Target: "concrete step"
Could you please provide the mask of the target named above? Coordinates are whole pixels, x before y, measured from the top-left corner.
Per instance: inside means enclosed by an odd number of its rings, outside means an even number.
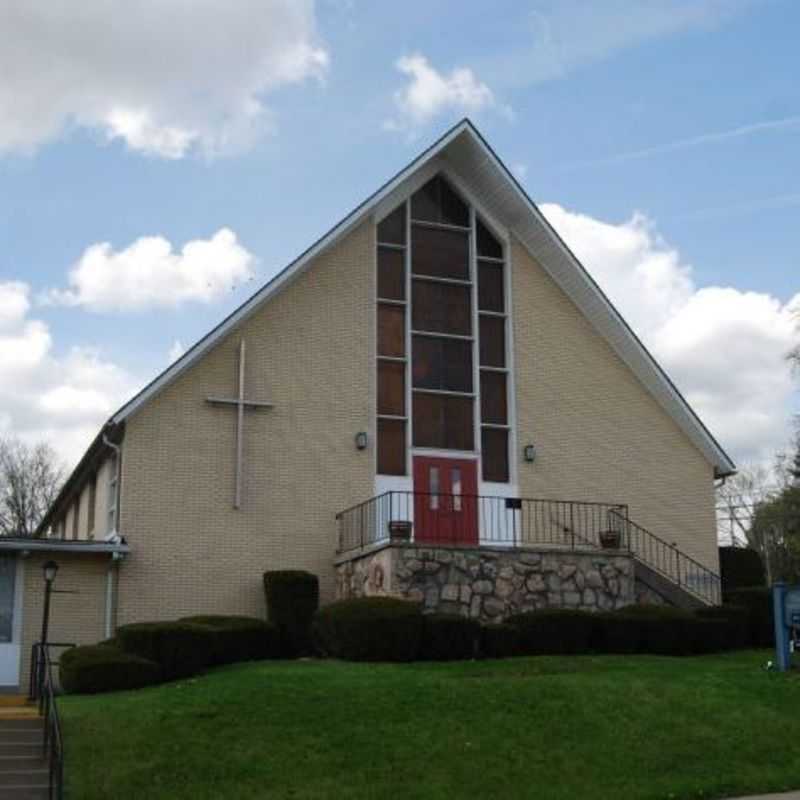
[[[49,770],[46,768],[37,768],[29,770],[9,770],[4,772],[0,772],[0,796],[5,797],[5,789],[8,787],[31,787],[38,788],[49,785]]]
[[[23,706],[30,703],[28,696],[24,694],[4,694],[0,693],[0,708],[4,707]]]
[[[0,734],[0,746],[4,744],[21,743],[30,743],[41,742],[43,738],[43,728],[22,728],[14,730],[4,731]]]
[[[40,752],[36,755],[22,755],[0,756],[0,774],[7,772],[13,772],[23,770],[47,769],[47,763]]]
[[[30,719],[0,720],[0,738],[7,734],[19,731],[39,731],[43,730],[44,720],[40,717]]]
[[[26,787],[4,787],[4,800],[49,800],[50,797],[48,787]]]
[[[0,757],[25,756],[30,756],[34,757],[42,755],[42,741],[38,741],[25,743],[14,742],[6,743],[0,743]]]

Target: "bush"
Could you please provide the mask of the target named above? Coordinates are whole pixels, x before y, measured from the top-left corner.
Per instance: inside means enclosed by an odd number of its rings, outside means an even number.
[[[96,693],[141,688],[159,682],[161,674],[158,664],[146,659],[126,653],[105,644],[90,646],[73,647],[61,654],[59,675],[61,685],[68,693]]]
[[[207,627],[214,631],[215,641],[212,664],[227,664],[251,660],[259,660],[279,657],[280,653],[279,635],[276,626],[259,619],[245,616],[204,615],[183,618],[179,621]]]
[[[766,587],[757,587],[743,588],[722,593],[724,604],[742,607],[746,610],[748,625],[748,639],[747,646],[756,648],[767,647],[774,647],[774,634],[771,590]]]
[[[480,651],[485,658],[497,659],[511,657],[519,654],[519,637],[518,630],[514,625],[506,624],[486,624],[481,627]]]
[[[766,577],[762,561],[758,552],[750,548],[730,547],[720,547],[719,550],[722,591],[725,592],[747,587],[766,586]]]
[[[433,613],[424,615],[420,653],[420,659],[439,661],[472,659],[476,656],[481,626],[475,621],[456,614]]]
[[[313,626],[314,642],[320,652],[338,658],[357,661],[412,661],[419,655],[423,618],[418,604],[403,600],[383,597],[370,597],[340,601],[320,609],[314,617]]]
[[[268,620],[277,627],[280,632],[283,650],[289,655],[305,655],[312,652],[311,629],[312,620],[319,605],[319,582],[316,576],[308,572],[295,570],[265,572],[263,576]]]
[[[750,638],[748,614],[747,609],[739,606],[725,605],[697,609],[694,613],[698,619],[717,622],[719,626],[716,631],[711,631],[712,635],[720,637],[715,643],[715,650],[727,650],[740,649],[748,646]]]
[[[623,616],[617,613],[607,612],[593,614],[590,642],[590,646],[593,651],[601,653],[620,654],[631,654],[641,652],[641,625],[638,620]]]
[[[163,679],[170,680],[196,674],[214,663],[216,648],[216,630],[207,626],[195,624],[180,622],[155,622],[135,623],[118,628],[117,637],[121,650],[155,662],[160,666]]]
[[[637,652],[664,655],[689,655],[695,652],[698,646],[696,619],[690,612],[670,606],[641,604],[628,606],[613,613],[632,626],[632,635],[636,636]]]
[[[546,654],[575,654],[588,652],[590,648],[593,615],[588,612],[560,609],[545,609],[513,615],[507,618],[506,622],[517,628],[520,652],[527,655]]]

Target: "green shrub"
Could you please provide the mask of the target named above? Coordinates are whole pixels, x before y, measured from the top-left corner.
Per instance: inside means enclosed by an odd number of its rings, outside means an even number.
[[[315,615],[313,625],[314,642],[321,653],[342,659],[358,661],[412,661],[419,655],[423,621],[419,604],[397,599],[382,597],[371,597],[340,601],[320,609]]]
[[[613,613],[632,627],[631,635],[635,637],[637,644],[637,652],[664,655],[689,655],[699,650],[697,620],[690,612],[669,606],[641,604],[628,606]]]
[[[767,647],[774,647],[774,634],[771,590],[766,587],[757,587],[741,588],[723,593],[724,604],[742,607],[746,609],[748,624],[748,646],[756,648]]]
[[[590,645],[592,650],[599,653],[622,654],[631,654],[640,652],[641,646],[641,625],[637,619],[628,618],[616,613],[606,612],[593,614],[591,630]]]
[[[698,608],[694,613],[698,619],[713,621],[720,625],[716,632],[721,637],[719,642],[715,642],[715,650],[733,650],[748,647],[750,638],[748,613],[745,607],[728,605]]]
[[[750,548],[732,547],[719,547],[721,582],[723,592],[744,588],[766,585],[766,576],[761,558],[757,551]]]
[[[72,647],[60,656],[59,676],[61,685],[67,693],[96,693],[132,689],[158,683],[161,678],[161,673],[158,664],[138,656],[129,654],[110,646],[102,645]]]
[[[481,626],[475,621],[456,614],[433,613],[424,615],[420,653],[420,658],[435,661],[462,660],[474,658],[477,652]]]
[[[280,632],[283,648],[288,655],[305,655],[312,652],[311,629],[312,620],[319,606],[319,582],[316,576],[308,572],[296,570],[266,571],[263,576],[268,620],[277,627]]]
[[[545,654],[575,654],[588,652],[590,647],[592,624],[592,613],[565,609],[544,609],[536,611],[522,613],[511,616],[505,621],[518,629],[520,653],[528,655]]]
[[[215,644],[213,656],[213,664],[227,664],[251,660],[259,660],[279,657],[280,653],[279,633],[276,627],[272,624],[256,618],[241,616],[203,615],[183,618],[179,621],[204,626],[213,630],[215,634]]]
[[[497,659],[511,657],[519,654],[519,637],[518,630],[514,625],[506,624],[486,624],[481,627],[480,651],[485,658]]]
[[[160,666],[164,681],[196,674],[214,663],[217,644],[216,631],[208,626],[180,622],[155,622],[135,623],[118,628],[117,637],[121,650],[155,662]]]

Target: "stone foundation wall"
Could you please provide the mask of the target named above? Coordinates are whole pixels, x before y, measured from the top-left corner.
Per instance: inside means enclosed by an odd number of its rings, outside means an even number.
[[[427,547],[408,545],[388,545],[371,553],[348,559],[342,558],[337,565],[337,598],[383,595],[398,596],[422,602],[425,610],[460,614],[484,621],[498,621],[514,613],[544,608],[567,608],[593,611],[615,609],[635,602],[634,567],[630,555],[618,552],[585,552],[553,549],[523,550]]]

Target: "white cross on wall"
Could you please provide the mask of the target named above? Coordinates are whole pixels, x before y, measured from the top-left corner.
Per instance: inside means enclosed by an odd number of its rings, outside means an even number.
[[[237,412],[235,477],[234,509],[239,509],[241,505],[241,479],[243,464],[243,437],[244,413],[245,409],[256,410],[273,407],[273,403],[249,400],[245,398],[245,341],[241,340],[239,350],[238,379],[238,397],[232,399],[212,397],[206,398],[210,404],[234,406]]]

